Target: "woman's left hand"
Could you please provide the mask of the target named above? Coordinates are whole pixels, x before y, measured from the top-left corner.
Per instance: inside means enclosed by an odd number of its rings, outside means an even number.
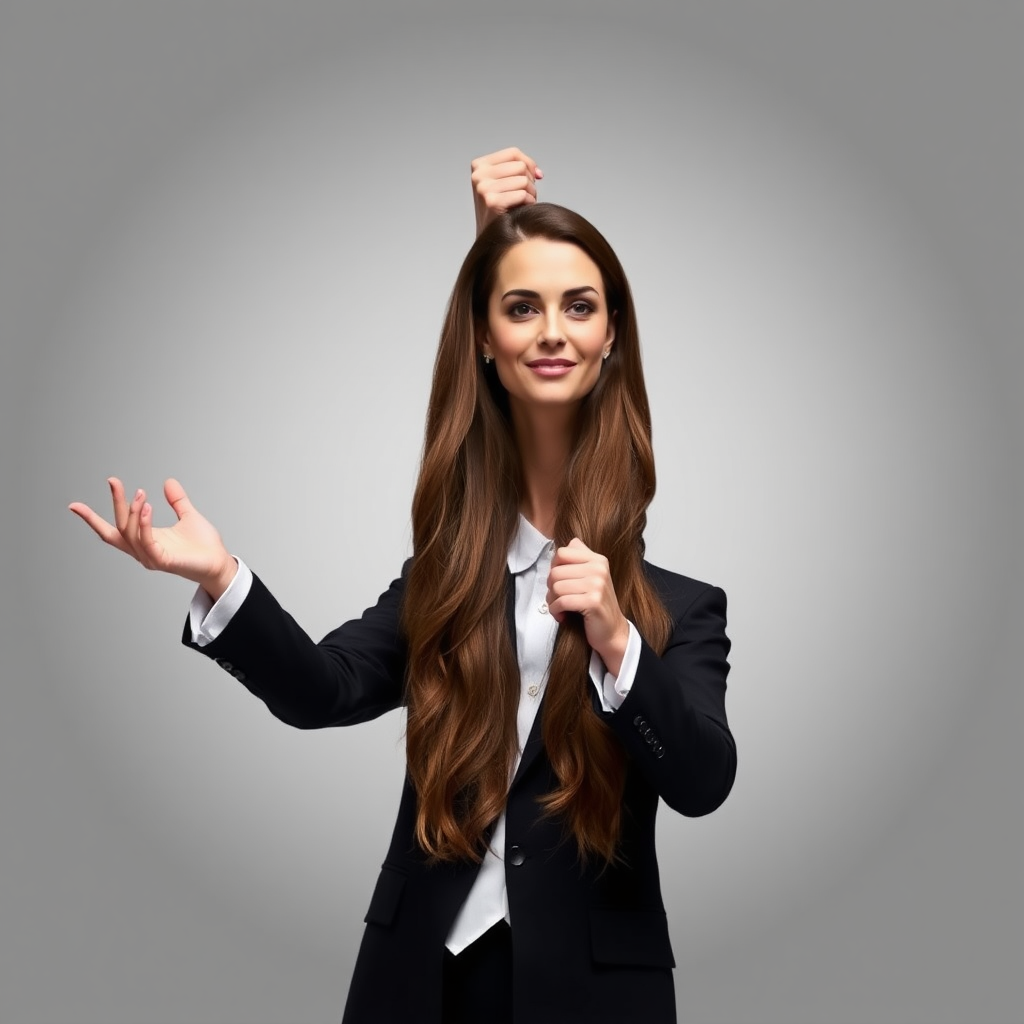
[[[573,538],[568,545],[556,549],[548,579],[547,603],[550,612],[560,624],[568,612],[578,612],[583,618],[587,641],[613,675],[618,675],[629,637],[629,623],[620,609],[614,589],[607,558],[590,550],[579,538]]]

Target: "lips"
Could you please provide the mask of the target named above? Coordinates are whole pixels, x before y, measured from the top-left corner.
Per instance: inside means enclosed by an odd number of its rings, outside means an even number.
[[[562,358],[543,358],[531,361],[526,364],[536,376],[544,378],[559,378],[568,374],[577,365],[574,361]]]

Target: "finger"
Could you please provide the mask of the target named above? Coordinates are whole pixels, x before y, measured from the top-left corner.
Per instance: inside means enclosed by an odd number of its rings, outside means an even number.
[[[603,614],[610,606],[606,592],[592,580],[564,582],[556,589],[549,592],[546,598],[549,610],[559,613],[578,612],[585,615],[594,614]]]
[[[140,537],[140,526],[139,522],[142,506],[145,500],[145,491],[139,488],[128,506],[127,522],[121,534],[130,553],[139,561],[143,561],[143,555]]]
[[[139,560],[149,569],[160,568],[163,562],[163,549],[155,539],[152,527],[152,505],[145,501],[139,512],[139,542],[142,555]]]
[[[126,553],[131,554],[117,528],[104,519],[88,506],[79,502],[73,502],[68,506],[71,511],[78,516],[106,543]]]
[[[512,146],[494,152],[478,158],[475,162],[479,164],[489,164],[491,165],[506,162],[513,160],[524,160],[528,159],[525,153],[518,147]]]
[[[577,564],[597,559],[604,557],[598,555],[590,549],[578,538],[573,538],[568,545],[557,548],[551,566],[570,564]]]
[[[549,579],[548,592],[557,599],[568,594],[589,593],[600,594],[604,587],[604,579],[590,572],[585,572],[578,575],[564,575],[559,578]]]
[[[521,174],[498,178],[484,178],[474,183],[475,201],[488,203],[496,197],[500,197],[501,201],[508,201],[507,197],[516,195],[520,197],[519,201],[523,201],[522,197],[526,195],[537,197],[537,188],[534,180],[530,175]]]
[[[480,196],[487,210],[505,211],[520,205],[536,203],[535,189],[525,190],[513,191],[493,191]]]
[[[493,166],[483,166],[474,171],[471,176],[471,183],[476,194],[482,194],[502,187],[506,188],[524,186],[535,187],[535,182],[541,177],[532,166],[519,161]]]
[[[534,160],[517,147],[509,147],[477,158],[471,162],[471,170],[475,171],[483,167],[514,161],[523,161],[530,169],[531,173],[538,177],[543,176]]]
[[[492,181],[496,183],[508,179],[525,179],[532,182],[535,176],[530,165],[523,160],[506,162],[481,169],[476,176],[481,181]]]
[[[186,513],[195,512],[194,508],[181,484],[175,478],[168,478],[164,483],[164,492],[165,498],[174,511],[179,521]]]
[[[522,154],[517,147],[510,147],[500,150],[474,158],[471,162],[471,169],[475,171],[479,168],[491,165],[495,163],[502,162],[515,158],[522,158]]]
[[[128,510],[128,503],[125,498],[123,483],[117,477],[110,477],[107,482],[111,490],[114,514],[114,523],[118,530],[123,530],[127,524]]]
[[[548,602],[549,614],[564,617],[567,613],[574,612],[586,616],[601,607],[590,592],[585,592],[578,594],[569,594],[558,598],[553,602]]]
[[[520,174],[499,178],[485,178],[476,183],[475,188],[478,196],[485,197],[489,195],[518,191],[530,192],[536,196],[536,186],[532,177],[528,175]]]
[[[477,199],[488,205],[500,205],[505,207],[536,200],[536,186],[526,179],[518,179],[492,183],[487,182],[478,187]]]
[[[562,603],[567,599],[586,598],[595,606],[601,603],[604,593],[603,581],[587,573],[576,576],[570,576],[559,579],[549,578],[545,600],[549,608],[561,611],[580,610],[579,608],[568,607]]]

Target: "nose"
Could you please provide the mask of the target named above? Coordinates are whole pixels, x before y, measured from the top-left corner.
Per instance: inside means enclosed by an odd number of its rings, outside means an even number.
[[[564,331],[561,318],[561,311],[556,308],[549,308],[541,321],[541,332],[538,340],[541,345],[552,347],[561,345],[565,342]]]

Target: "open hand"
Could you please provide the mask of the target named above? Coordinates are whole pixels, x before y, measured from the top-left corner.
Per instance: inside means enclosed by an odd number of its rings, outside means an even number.
[[[536,180],[543,177],[543,173],[537,166],[534,160],[514,146],[474,159],[471,164],[471,174],[478,235],[490,223],[504,212],[517,206],[536,202]]]
[[[172,478],[164,482],[164,496],[178,517],[175,525],[168,528],[153,528],[152,507],[146,500],[145,492],[139,488],[131,502],[126,501],[123,483],[113,476],[108,481],[112,493],[114,525],[108,522],[88,506],[80,502],[72,502],[68,508],[86,522],[105,543],[133,557],[146,568],[181,576],[199,584],[216,600],[234,577],[238,565],[225,548],[217,531],[192,505],[180,483]]]
[[[611,577],[607,558],[590,550],[579,538],[573,538],[568,545],[556,549],[548,579],[547,604],[550,612],[560,624],[568,611],[582,615],[588,644],[600,655],[608,671],[614,675],[618,674],[629,638],[629,624],[619,607]]]

